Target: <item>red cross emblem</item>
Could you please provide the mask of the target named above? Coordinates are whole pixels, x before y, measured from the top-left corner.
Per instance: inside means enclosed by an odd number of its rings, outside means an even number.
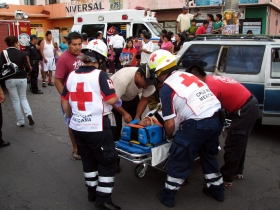
[[[71,99],[73,102],[77,101],[78,109],[78,110],[82,111],[86,111],[85,104],[85,102],[91,102],[93,101],[92,97],[92,93],[90,92],[84,92],[84,82],[79,82],[81,83],[77,83],[76,90],[76,92],[70,92]]]
[[[181,83],[182,84],[183,84],[187,87],[189,87],[191,84],[196,83],[198,87],[203,87],[204,85],[198,78],[194,76],[190,76],[185,74],[178,75],[184,79]]]
[[[92,43],[95,45],[97,45],[99,43],[96,41]]]
[[[153,54],[150,59],[150,60],[154,62],[155,60],[155,56],[156,58],[157,54]]]

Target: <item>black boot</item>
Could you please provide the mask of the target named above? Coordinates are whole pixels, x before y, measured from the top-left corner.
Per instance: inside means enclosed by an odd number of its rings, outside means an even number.
[[[95,209],[100,210],[121,210],[121,209],[120,207],[115,205],[111,202],[110,203],[100,202],[97,201],[95,204],[96,209],[95,207]]]
[[[96,200],[96,187],[91,187],[87,186],[88,190],[87,188],[88,192],[88,201],[93,202],[97,201]]]

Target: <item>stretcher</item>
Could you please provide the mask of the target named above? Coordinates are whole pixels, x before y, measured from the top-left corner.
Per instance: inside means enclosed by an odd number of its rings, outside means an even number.
[[[121,138],[116,144],[116,149],[120,158],[130,162],[136,164],[135,171],[136,177],[140,178],[144,177],[149,165],[150,166],[164,172],[168,171],[167,170],[168,160],[168,149],[171,144],[167,142],[164,138],[164,130],[161,126],[157,125],[153,125],[145,127],[136,125],[139,120],[135,120],[123,127]],[[152,163],[153,159],[152,150],[158,147],[165,147],[166,144],[165,153],[166,151],[166,155],[161,158],[159,158],[161,162],[156,165]],[[224,130],[230,126],[231,120],[225,119]],[[195,160],[199,160],[198,156]],[[219,151],[222,148],[219,146]]]

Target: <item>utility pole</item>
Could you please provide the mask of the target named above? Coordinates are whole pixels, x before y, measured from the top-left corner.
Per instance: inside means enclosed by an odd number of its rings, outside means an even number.
[[[225,0],[225,9],[229,9],[238,10],[238,8],[239,0]]]
[[[189,0],[185,0],[185,3],[186,7],[189,7]]]

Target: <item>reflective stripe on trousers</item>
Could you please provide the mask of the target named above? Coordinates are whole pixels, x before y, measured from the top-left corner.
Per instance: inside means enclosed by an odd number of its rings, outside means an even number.
[[[84,172],[85,179],[86,185],[90,187],[94,187],[97,186],[98,182],[98,172],[96,171],[92,172]]]
[[[222,183],[223,185],[223,179],[221,173],[213,173],[209,174],[204,174],[205,180],[206,183],[208,188],[212,185],[217,186],[221,185]]]
[[[99,192],[107,194],[111,194],[113,190],[114,182],[114,177],[107,177],[99,176],[98,179],[98,185],[96,191]]]
[[[167,180],[165,184],[165,188],[172,190],[179,190],[180,186],[182,185],[185,180],[184,179],[176,178],[172,177],[168,175],[167,178]]]

